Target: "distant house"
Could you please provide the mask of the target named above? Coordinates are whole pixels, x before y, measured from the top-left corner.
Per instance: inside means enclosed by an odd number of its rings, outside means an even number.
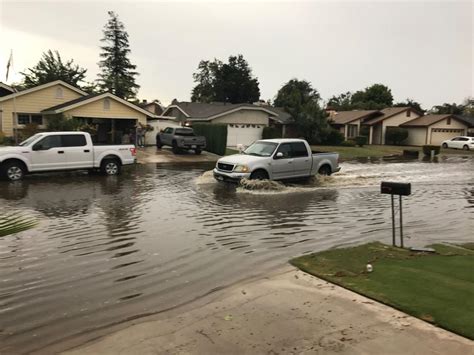
[[[332,111],[330,114],[329,120],[332,127],[333,127],[339,131],[344,135],[345,140],[348,140],[360,135],[362,123],[366,120],[379,117],[383,114],[377,110],[353,110],[351,111],[339,111],[341,112]]]
[[[262,138],[263,127],[274,126],[282,130],[282,134],[286,135],[286,127],[290,124],[291,119],[289,115],[281,109],[276,109],[270,106],[265,105],[245,104],[213,103],[181,102],[174,100],[172,104],[165,109],[162,115],[174,117],[178,120],[187,123],[191,125],[196,122],[218,123],[227,125],[227,145],[233,147],[239,144],[248,145],[257,140]]]
[[[426,145],[424,144],[440,145],[445,140],[451,139],[456,136],[466,135],[469,127],[469,123],[455,115],[451,114],[429,114],[401,124],[400,127],[408,129],[409,135],[404,144],[411,145]]]
[[[97,130],[96,141],[101,142],[117,141],[116,137],[120,137],[134,127],[139,122],[143,124],[147,124],[147,118],[153,118],[157,116],[150,112],[110,93],[93,94],[89,96],[85,91],[59,80],[0,97],[0,129],[8,136],[14,136],[16,132],[20,132],[27,124],[34,123],[38,125],[40,129],[46,127],[48,116],[62,114],[67,117],[74,117],[80,119],[85,123],[92,125]]]
[[[151,102],[146,101],[148,100],[143,100],[139,105],[139,106],[148,111],[156,115],[160,115],[163,113],[164,109],[164,108],[159,102],[155,100]]]

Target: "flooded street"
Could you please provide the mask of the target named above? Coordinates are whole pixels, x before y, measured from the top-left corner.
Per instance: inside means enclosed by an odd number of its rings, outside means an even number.
[[[83,174],[37,175],[15,184],[0,182],[0,206],[2,214],[15,213],[25,217],[34,217],[40,223],[34,229],[0,239],[0,353],[20,353],[45,350],[48,346],[82,335],[86,338],[93,338],[111,326],[177,306],[243,279],[262,274],[286,263],[291,257],[328,248],[376,240],[391,243],[390,196],[380,194],[381,180],[412,182],[412,195],[404,199],[404,231],[406,246],[423,246],[433,242],[472,242],[474,226],[474,158],[457,157],[441,158],[439,162],[403,161],[344,162],[341,173],[312,183],[283,185],[273,191],[249,190],[216,183],[208,172],[213,165],[183,166],[142,165],[127,170],[119,177],[106,177]]]

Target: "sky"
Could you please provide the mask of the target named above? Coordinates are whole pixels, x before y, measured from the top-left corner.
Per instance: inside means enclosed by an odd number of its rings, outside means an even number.
[[[189,101],[194,82],[192,76],[200,60],[217,58],[225,61],[229,55],[243,54],[260,83],[261,99],[273,99],[283,84],[293,78],[309,80],[325,100],[344,92],[360,90],[374,83],[382,83],[390,87],[396,102],[410,98],[420,102],[425,109],[446,102],[460,103],[474,92],[474,2],[449,0],[441,1],[303,1],[279,2],[265,0],[204,2],[199,1],[24,1],[0,0],[0,81],[5,82],[6,65],[12,49],[14,66],[8,84],[22,80],[20,72],[36,64],[45,50],[58,50],[64,59],[72,59],[87,70],[87,81],[94,81],[97,77],[102,30],[108,18],[107,11],[116,11],[129,34],[131,53],[130,58],[141,75],[136,79],[140,86],[139,99],[158,100],[167,105],[175,98],[181,101]]]

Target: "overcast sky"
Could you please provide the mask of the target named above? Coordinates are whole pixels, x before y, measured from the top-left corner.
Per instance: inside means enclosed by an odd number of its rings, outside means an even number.
[[[102,29],[108,18],[107,11],[114,10],[125,25],[130,37],[131,59],[139,71],[140,99],[158,99],[167,104],[174,98],[184,101],[189,100],[193,82],[192,75],[201,59],[226,59],[229,55],[242,53],[259,79],[262,99],[273,99],[279,88],[291,78],[308,79],[326,100],[334,94],[361,89],[374,83],[383,83],[391,88],[396,101],[412,98],[420,102],[426,108],[445,102],[459,102],[473,94],[474,9],[472,1],[413,2],[409,1],[356,1],[330,2],[312,1],[270,2],[266,1],[236,2],[223,1],[212,3],[199,2],[123,1],[0,1],[0,80],[5,81],[6,63],[12,48],[14,60],[14,74],[8,83],[21,80],[18,72],[35,64],[47,49],[59,50],[63,58],[73,58],[76,63],[88,69],[87,80],[94,80],[98,71],[99,48]]]

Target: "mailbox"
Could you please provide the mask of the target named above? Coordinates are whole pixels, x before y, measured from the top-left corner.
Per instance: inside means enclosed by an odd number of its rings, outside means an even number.
[[[402,196],[407,196],[411,194],[411,184],[409,183],[384,182],[383,182],[381,184],[381,193],[384,194],[398,195]]]

